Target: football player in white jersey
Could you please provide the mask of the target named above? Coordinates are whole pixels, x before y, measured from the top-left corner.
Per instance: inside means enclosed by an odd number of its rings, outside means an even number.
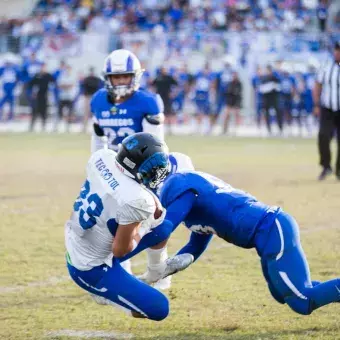
[[[146,249],[162,242],[168,234],[165,230],[174,228],[174,224],[165,220],[166,212],[161,206],[158,199],[147,187],[156,188],[173,168],[171,164],[166,144],[151,134],[145,133],[138,133],[125,138],[118,153],[105,149],[95,152],[91,157],[87,166],[87,178],[74,205],[70,219],[65,226],[65,240],[67,252],[67,265],[71,277],[79,286],[90,293],[98,303],[118,305],[135,317],[142,317],[154,320],[162,320],[167,316],[169,311],[168,300],[163,294],[127,273],[120,265],[120,259],[137,248]],[[176,259],[172,262],[168,259],[165,265],[171,273],[185,268],[193,259]],[[170,205],[167,211],[172,214],[181,207]],[[144,226],[140,229],[142,222]]]

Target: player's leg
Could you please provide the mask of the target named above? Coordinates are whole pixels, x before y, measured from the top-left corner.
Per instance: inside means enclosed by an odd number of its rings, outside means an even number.
[[[9,107],[9,112],[8,119],[9,121],[13,119],[14,117],[14,110],[15,98],[13,93],[12,91],[9,95],[8,99]]]
[[[146,250],[147,254],[147,261],[148,263],[147,268],[148,266],[147,272],[143,274],[140,278],[147,283],[149,276],[152,277],[154,272],[158,273],[159,270],[163,269],[165,262],[168,258],[167,243],[168,240],[166,240],[153,247]],[[157,289],[165,290],[171,288],[171,276],[169,276],[160,280],[153,285]]]
[[[0,103],[0,120],[2,120],[3,111],[3,107],[6,102],[6,95],[5,95],[1,98]]]
[[[321,283],[316,282],[312,283],[310,277],[309,267],[304,253],[300,243],[298,227],[296,221],[289,215],[285,213],[280,213],[277,217],[271,231],[261,260],[265,261],[268,269],[268,276],[275,289],[284,299],[291,309],[300,314],[306,315],[311,314],[314,310],[330,303],[336,302],[340,302],[340,280],[336,279]]]
[[[335,121],[337,136],[337,154],[336,169],[335,169],[338,180],[340,180],[340,115],[339,115],[334,119],[337,121]]]
[[[42,101],[39,108],[41,116],[42,122],[42,126],[43,130],[46,130],[47,115],[48,105],[47,100],[43,101]]]
[[[159,321],[167,317],[169,310],[169,304],[167,298],[163,294],[127,273],[120,265],[117,260],[113,259],[112,267],[105,265],[98,266],[88,271],[80,271],[68,263],[68,269],[71,277],[80,287],[94,295],[100,297],[94,299],[101,304],[110,304],[121,308],[133,316],[136,317],[148,318],[152,320]]]
[[[271,123],[270,108],[270,104],[269,100],[268,95],[267,96],[263,98],[263,108],[266,124],[268,133],[271,134]]]
[[[38,101],[37,99],[33,99],[31,104],[32,106],[31,114],[30,131],[32,132],[34,130],[34,126],[38,115]]]
[[[320,122],[320,126],[318,136],[318,145],[320,157],[320,165],[325,169],[331,169],[331,158],[330,143],[333,136],[334,128],[334,116],[332,112],[326,108],[322,108],[321,111]]]
[[[268,286],[270,292],[273,298],[278,302],[282,304],[286,303],[285,302],[284,298],[276,289],[269,276],[268,269],[268,265],[266,260],[265,259],[261,259],[261,261],[262,271]]]
[[[225,108],[224,118],[223,123],[223,134],[226,134],[228,131],[230,118],[231,112],[230,113],[230,108],[229,104],[228,104],[227,104]],[[228,103],[229,103],[229,101],[227,101]]]

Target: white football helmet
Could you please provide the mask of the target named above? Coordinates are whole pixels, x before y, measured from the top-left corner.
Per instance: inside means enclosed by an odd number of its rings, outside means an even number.
[[[103,71],[103,75],[105,80],[105,86],[110,95],[114,98],[117,99],[131,94],[139,88],[142,75],[144,71],[141,67],[140,61],[138,59],[133,53],[127,50],[123,49],[119,49],[114,51],[106,58]],[[124,85],[114,86],[111,82],[108,76],[110,75],[114,75],[117,74],[132,74],[132,79],[130,85]]]

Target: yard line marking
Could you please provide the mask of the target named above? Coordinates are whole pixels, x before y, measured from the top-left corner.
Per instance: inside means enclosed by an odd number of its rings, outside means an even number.
[[[17,286],[1,287],[0,285],[0,294],[5,294],[19,292],[29,288],[40,287],[44,287],[56,285],[70,280],[69,276],[65,275],[65,276],[56,277],[52,277],[47,280],[43,281],[37,281],[29,283],[26,285]],[[326,227],[306,228],[300,229],[300,233],[309,233],[309,234],[320,231],[335,229],[340,229],[335,224],[334,226]],[[220,249],[233,247],[234,245],[226,242],[222,240],[217,240],[222,243],[215,246],[211,247],[212,250],[220,250]],[[132,266],[137,267],[141,265],[144,265],[148,262],[145,260],[141,260],[137,261],[132,261]],[[210,257],[206,254],[203,254],[202,257]]]
[[[47,338],[48,337],[59,337],[57,336],[75,337],[85,339],[98,338],[109,339],[113,340],[118,339],[131,339],[133,338],[133,334],[129,333],[121,333],[113,331],[108,332],[104,331],[86,330],[75,330],[65,329],[63,330],[50,331],[46,333]]]

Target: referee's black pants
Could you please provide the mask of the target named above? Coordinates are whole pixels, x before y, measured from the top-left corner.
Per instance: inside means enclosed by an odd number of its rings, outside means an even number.
[[[337,158],[335,172],[340,175],[340,111],[333,111],[329,109],[323,107],[321,108],[320,125],[318,137],[318,143],[320,158],[320,165],[324,168],[331,168],[331,160],[330,143],[335,133],[336,133],[337,143]]]

